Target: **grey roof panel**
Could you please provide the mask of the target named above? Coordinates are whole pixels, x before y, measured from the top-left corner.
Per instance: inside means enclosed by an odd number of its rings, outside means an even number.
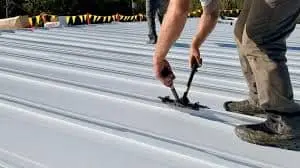
[[[161,103],[157,97],[171,95],[170,91],[155,80],[152,70],[152,57],[155,46],[146,44],[147,28],[146,22],[120,23],[58,28],[48,30],[38,29],[31,31],[18,30],[13,33],[2,32],[0,36],[0,85],[0,134],[0,166],[23,167],[203,167],[297,167],[299,152],[286,151],[249,144],[241,141],[234,134],[233,129],[235,125],[262,121],[262,119],[223,112],[222,105],[224,101],[241,99],[247,97],[247,87],[241,72],[236,48],[233,38],[233,27],[229,24],[219,24],[200,50],[205,62],[195,77],[190,92],[190,99],[208,105],[211,109],[197,112],[172,108]],[[197,19],[189,19],[180,39],[174,44],[168,55],[177,77],[174,86],[183,94],[189,73],[187,58],[191,38],[196,29]],[[288,40],[288,50],[287,55],[296,99],[300,99],[299,77],[300,69],[299,65],[300,59],[299,24]]]

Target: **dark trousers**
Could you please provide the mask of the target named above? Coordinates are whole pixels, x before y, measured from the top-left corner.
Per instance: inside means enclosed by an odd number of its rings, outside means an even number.
[[[160,23],[161,24],[162,24],[163,18],[165,13],[167,9],[168,4],[168,0],[146,0],[146,14],[148,25],[148,31],[149,29],[148,35],[150,39],[156,39],[157,37],[155,20],[156,16],[156,14],[158,15],[158,19]]]

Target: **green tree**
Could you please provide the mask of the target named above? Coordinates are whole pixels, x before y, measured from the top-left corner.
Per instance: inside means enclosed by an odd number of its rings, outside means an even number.
[[[22,14],[33,15],[37,15],[42,12],[46,12],[51,14],[60,15],[74,15],[89,12],[93,14],[100,15],[109,15],[117,13],[117,12],[125,15],[129,15],[132,13],[131,8],[131,0],[9,0],[10,4],[9,12],[9,16],[24,15]],[[244,0],[220,0],[221,9],[242,9],[243,4]],[[146,9],[145,8],[145,0],[133,0],[137,5],[135,13],[141,13],[145,14]],[[202,8],[199,0],[191,0],[191,6],[190,11]],[[1,18],[5,17],[5,0],[0,0],[0,16]]]
[[[36,15],[42,12],[50,12],[51,10],[51,5],[53,4],[50,4],[55,2],[52,2],[56,0],[24,0],[24,3],[23,1],[22,6],[27,13],[34,15]]]
[[[146,10],[146,0],[136,0],[134,1],[138,4],[137,5],[136,13],[141,13],[145,14]]]
[[[202,8],[201,4],[199,0],[192,0],[191,6],[191,10],[202,9]]]
[[[226,10],[237,9],[242,9],[244,0],[221,0],[220,2],[220,6],[222,10]]]

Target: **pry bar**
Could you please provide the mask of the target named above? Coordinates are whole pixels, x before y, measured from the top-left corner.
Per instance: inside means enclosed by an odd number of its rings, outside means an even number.
[[[189,78],[187,85],[187,88],[185,92],[184,93],[183,98],[182,96],[181,100],[183,104],[188,104],[189,102],[188,97],[188,93],[190,89],[191,84],[195,73],[196,73],[199,66],[196,62],[194,65],[193,63],[192,71]]]

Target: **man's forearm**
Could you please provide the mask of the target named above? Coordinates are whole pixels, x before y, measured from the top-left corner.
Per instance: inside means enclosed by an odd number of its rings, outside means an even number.
[[[203,42],[204,42],[207,37],[212,31],[214,29],[218,19],[219,14],[218,11],[218,7],[216,6],[212,9],[209,10],[211,11],[204,11],[204,12],[201,17],[200,20],[197,33],[195,35],[193,38],[192,45],[195,47],[199,48]]]
[[[174,41],[177,40],[181,33],[184,27],[187,17],[189,5],[190,4],[185,1],[181,0],[180,1],[176,0],[171,0],[161,28],[156,46],[154,57],[155,60],[160,62],[160,61],[164,60],[166,56]]]

